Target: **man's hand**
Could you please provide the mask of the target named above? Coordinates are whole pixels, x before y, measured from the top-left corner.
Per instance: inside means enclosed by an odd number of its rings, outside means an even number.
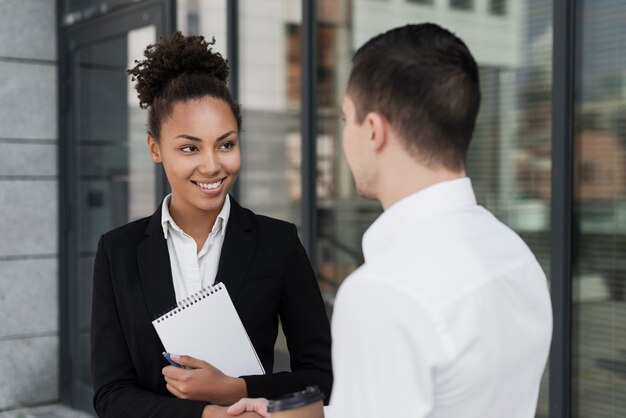
[[[218,369],[206,362],[189,356],[178,356],[172,355],[172,360],[189,369],[183,369],[172,366],[168,366],[162,369],[168,391],[179,399],[198,400],[218,405],[229,405],[248,395],[245,381],[240,378],[231,377],[224,374]]]
[[[218,406],[214,405],[206,405],[201,418],[233,418],[227,411],[225,407]],[[261,416],[253,412],[245,412],[238,416],[238,418],[261,418]]]
[[[236,403],[231,406],[227,409],[228,414],[241,417],[243,413],[249,412],[253,412],[264,418],[271,418],[270,414],[267,410],[268,404],[268,400],[263,398],[259,398],[253,399],[245,398],[240,400]]]

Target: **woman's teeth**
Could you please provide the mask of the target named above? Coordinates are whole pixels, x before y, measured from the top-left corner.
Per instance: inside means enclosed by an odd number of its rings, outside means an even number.
[[[204,183],[196,182],[197,185],[202,188],[211,190],[217,188],[221,184],[222,180],[212,183]]]

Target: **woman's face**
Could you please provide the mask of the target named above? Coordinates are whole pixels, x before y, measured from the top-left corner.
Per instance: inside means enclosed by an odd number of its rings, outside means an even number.
[[[236,180],[241,164],[237,122],[229,106],[225,101],[210,97],[205,97],[184,102],[174,103],[172,114],[161,122],[161,136],[158,142],[149,135],[148,146],[152,157],[155,162],[163,164],[172,192],[172,200],[170,204],[178,213],[198,210],[209,211],[220,211],[227,194]]]

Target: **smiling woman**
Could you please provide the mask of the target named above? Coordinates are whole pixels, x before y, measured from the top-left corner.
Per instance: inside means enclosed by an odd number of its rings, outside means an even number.
[[[224,203],[227,195],[237,177],[241,164],[241,159],[237,133],[237,123],[229,106],[222,100],[211,97],[206,97],[184,102],[177,102],[172,109],[172,114],[161,124],[161,141],[148,135],[148,145],[153,161],[163,164],[172,192],[169,208],[170,213],[180,227],[195,238],[200,249],[206,238],[201,231],[208,233]],[[201,233],[197,238],[192,232]]]
[[[329,325],[316,279],[293,224],[257,215],[241,206],[228,194],[237,178],[241,165],[239,134],[241,127],[240,107],[233,100],[226,86],[228,68],[225,60],[201,37],[177,34],[147,48],[144,59],[127,72],[135,79],[141,107],[149,109],[147,143],[152,160],[163,166],[172,191],[153,215],[118,228],[101,236],[95,261],[92,310],[92,370],[95,393],[94,406],[100,417],[227,417],[226,407],[245,396],[273,398],[317,384],[329,400],[332,383]],[[187,369],[170,366],[161,354],[164,349],[150,321],[179,301],[215,282],[224,283],[267,375],[228,376],[207,362],[177,353],[177,361]],[[291,372],[272,373],[279,318],[287,340],[291,362]],[[200,329],[221,318],[206,318],[206,324],[193,324]]]

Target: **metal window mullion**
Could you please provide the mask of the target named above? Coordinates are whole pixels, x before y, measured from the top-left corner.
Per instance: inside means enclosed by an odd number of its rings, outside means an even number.
[[[569,418],[571,409],[571,352],[572,236],[573,140],[574,90],[574,70],[575,34],[574,29],[576,1],[564,0],[553,0],[553,55],[552,88],[552,148],[551,205],[551,291],[554,320],[554,329],[550,357],[550,379],[549,388],[550,408],[549,415],[553,418]]]
[[[170,37],[175,31],[180,29],[177,26],[177,0],[160,0],[156,3],[161,3],[163,8],[162,19],[157,28],[156,40],[159,40],[161,36]],[[160,207],[164,198],[171,192],[171,188],[167,178],[163,164],[157,164],[155,167],[155,207]]]
[[[56,37],[59,50],[57,80],[59,93],[57,103],[59,108],[58,115],[58,136],[59,140],[57,160],[59,168],[59,185],[58,189],[59,205],[58,227],[59,263],[58,277],[59,305],[59,350],[58,355],[59,373],[58,380],[60,401],[67,404],[72,403],[72,396],[71,385],[73,380],[72,347],[73,325],[71,316],[69,311],[70,301],[75,300],[70,281],[68,257],[70,250],[68,236],[70,225],[68,215],[71,207],[69,203],[71,198],[69,190],[75,190],[70,188],[69,180],[71,176],[67,169],[72,160],[68,152],[72,147],[68,144],[69,130],[69,119],[68,114],[70,102],[68,98],[71,93],[69,71],[71,67],[70,59],[69,42],[62,25],[64,9],[57,0],[56,23]]]
[[[316,31],[317,11],[317,2],[313,0],[302,0],[301,52],[301,152],[302,161],[301,174],[302,196],[302,225],[301,229],[303,244],[306,249],[312,265],[315,270],[317,266],[316,259],[317,207],[316,184],[316,145],[317,123],[317,97],[316,93],[317,77],[317,35]]]
[[[239,102],[239,14],[239,0],[227,0],[227,48],[227,56],[230,71],[229,76],[229,89],[235,102]],[[233,186],[230,193],[235,199],[239,199],[240,189],[238,181]]]

